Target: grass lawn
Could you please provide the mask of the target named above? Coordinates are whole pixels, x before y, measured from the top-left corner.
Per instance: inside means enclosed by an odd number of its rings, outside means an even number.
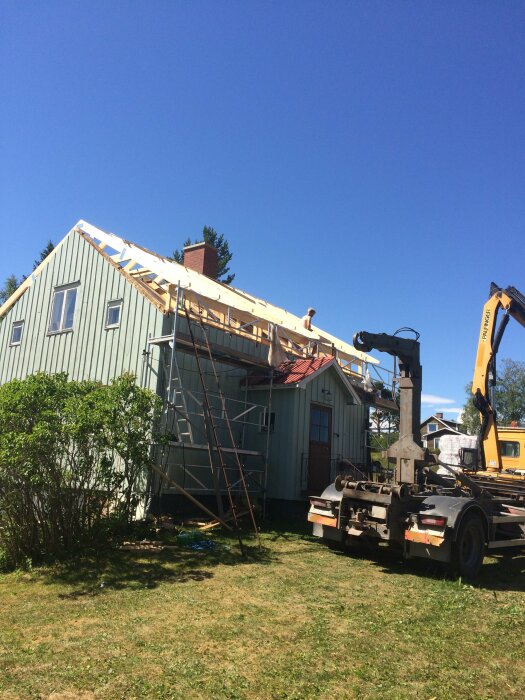
[[[476,587],[446,578],[441,570],[419,561],[404,563],[390,550],[337,552],[310,537],[307,527],[263,527],[261,550],[252,545],[243,559],[236,540],[221,534],[209,535],[218,547],[199,552],[182,545],[163,551],[102,551],[71,563],[0,576],[0,699],[48,698],[52,700],[221,698],[332,699],[486,699],[523,698],[525,685],[525,557],[488,559]]]

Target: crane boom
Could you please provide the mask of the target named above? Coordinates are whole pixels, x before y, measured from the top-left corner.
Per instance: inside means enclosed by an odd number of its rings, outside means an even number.
[[[489,471],[501,472],[502,466],[498,438],[497,419],[495,406],[496,364],[497,353],[506,327],[511,317],[515,319],[519,324],[525,327],[525,297],[513,286],[502,289],[492,282],[489,297],[483,308],[472,388],[474,406],[480,411],[481,416],[480,439],[482,466]],[[498,325],[498,318],[502,311],[504,315]]]

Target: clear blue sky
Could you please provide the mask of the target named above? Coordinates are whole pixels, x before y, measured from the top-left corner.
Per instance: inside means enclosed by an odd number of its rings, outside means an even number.
[[[4,2],[0,3],[0,195],[0,281],[10,274],[25,275],[49,238],[56,244],[80,218],[166,255],[188,236],[197,237],[206,223],[226,235],[234,255],[235,285],[300,315],[315,305],[317,325],[349,341],[356,330],[391,332],[407,324],[421,332],[425,401],[423,415],[462,406],[465,384],[471,379],[482,307],[491,281],[525,290],[525,5],[522,1],[422,2],[401,1],[167,2]],[[510,325],[499,356],[525,360],[523,333]]]

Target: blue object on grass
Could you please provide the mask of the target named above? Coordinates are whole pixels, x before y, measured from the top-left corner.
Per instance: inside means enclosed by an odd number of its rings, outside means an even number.
[[[195,550],[212,550],[218,547],[218,544],[213,541],[205,539],[201,533],[197,531],[193,531],[189,532],[180,533],[177,537],[177,541],[181,544]]]
[[[214,542],[209,540],[203,540],[198,542],[194,542],[188,545],[191,549],[196,550],[211,550],[215,549],[218,545]]]

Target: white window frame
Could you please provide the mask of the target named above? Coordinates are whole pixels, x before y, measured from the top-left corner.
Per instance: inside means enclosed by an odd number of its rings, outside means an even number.
[[[428,424],[427,433],[431,434],[429,433],[437,432],[438,428],[438,424],[436,422],[432,422]]]
[[[269,429],[272,434],[275,430],[275,411],[271,411],[269,414],[265,407],[264,410],[260,412],[259,417],[259,432],[268,432],[268,417],[270,422]]]
[[[77,310],[78,298],[78,290],[80,286],[79,282],[58,286],[54,288],[53,293],[49,319],[48,328],[48,334],[53,335],[70,332],[74,331],[75,319]],[[76,290],[75,305],[73,313],[73,319],[71,327],[64,328],[64,317],[67,304],[67,295],[70,290]],[[58,329],[52,329],[51,326],[57,295],[63,293],[64,293],[64,299],[60,318],[59,327]]]
[[[21,345],[22,339],[23,338],[24,320],[12,322],[10,341],[9,346],[17,346]],[[13,338],[15,330],[19,328],[21,329],[20,334],[20,338],[18,341],[14,341]]]
[[[123,299],[116,299],[108,301],[106,306],[105,323],[105,329],[112,329],[117,328],[120,326],[122,315]],[[119,314],[117,323],[108,324],[108,318],[110,309],[119,308]]]

